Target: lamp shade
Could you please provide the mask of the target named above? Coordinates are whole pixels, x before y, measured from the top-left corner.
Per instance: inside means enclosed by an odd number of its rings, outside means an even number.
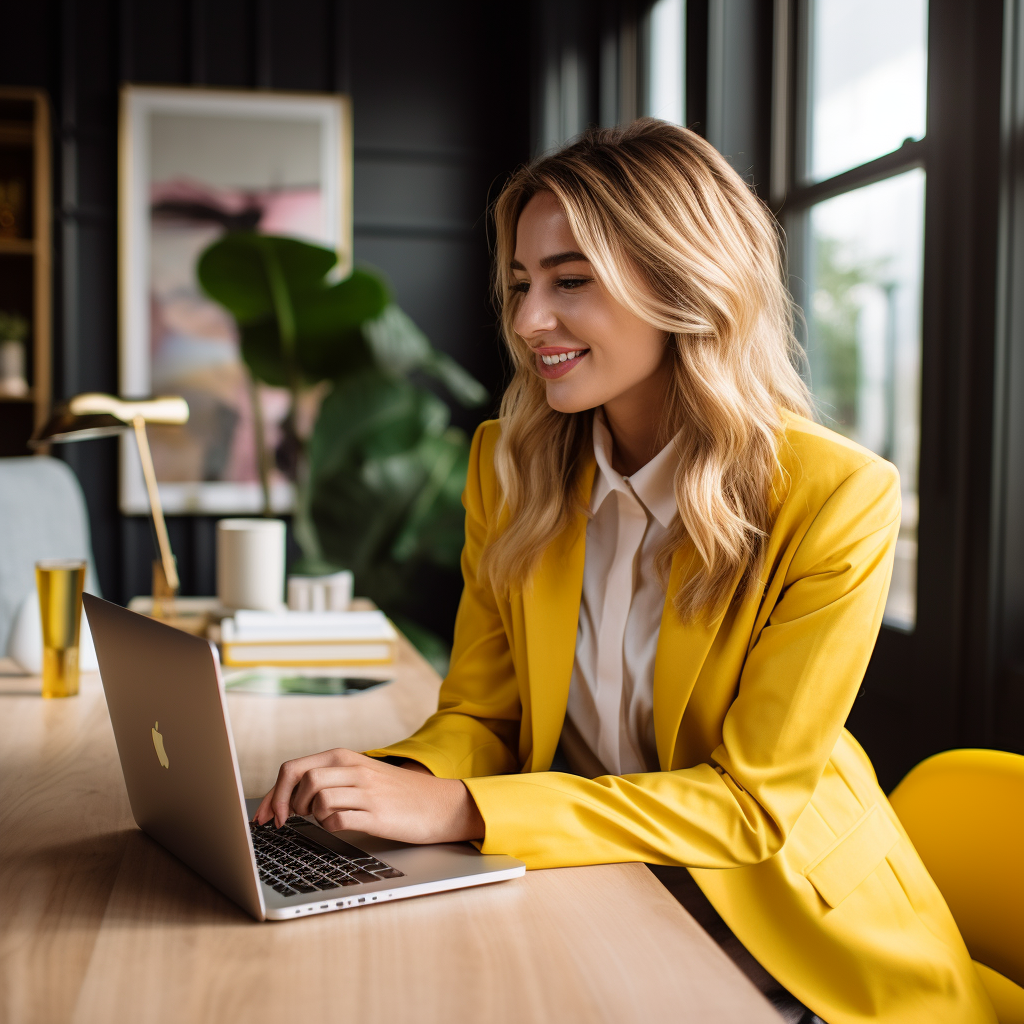
[[[46,443],[84,440],[114,435],[132,428],[134,419],[141,417],[146,423],[173,424],[185,424],[189,417],[189,408],[184,398],[173,396],[163,396],[149,399],[123,400],[111,395],[99,393],[86,393],[74,397],[65,405],[58,407],[47,423],[35,433],[29,443],[36,448]]]

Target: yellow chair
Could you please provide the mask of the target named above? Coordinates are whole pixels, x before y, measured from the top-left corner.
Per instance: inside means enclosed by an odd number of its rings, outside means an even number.
[[[893,807],[948,904],[996,1010],[1000,1024],[1024,1024],[1024,760],[1022,755],[993,750],[963,749],[939,753],[917,765],[889,796]]]

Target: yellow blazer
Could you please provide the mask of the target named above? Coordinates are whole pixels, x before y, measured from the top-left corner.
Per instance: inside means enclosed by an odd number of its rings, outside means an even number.
[[[532,868],[633,861],[685,866],[738,938],[776,979],[830,1024],[872,1021],[905,1024],[994,1024],[994,1014],[949,910],[882,793],[868,758],[844,725],[864,675],[883,615],[900,515],[899,477],[890,463],[802,417],[786,414],[774,519],[761,586],[708,623],[684,623],[666,601],[657,648],[652,697],[660,772],[588,779],[549,770],[562,729],[574,657],[584,564],[586,517],[582,514],[544,553],[531,582],[505,597],[478,578],[479,555],[499,525],[500,495],[492,458],[500,425],[485,422],[474,437],[466,491],[465,586],[456,623],[452,661],[435,714],[409,739],[370,753],[415,758],[438,776],[464,779],[487,826],[482,851],[512,854]],[[673,593],[693,562],[685,549],[673,561],[669,590]],[[589,496],[594,471],[593,457],[580,485]]]

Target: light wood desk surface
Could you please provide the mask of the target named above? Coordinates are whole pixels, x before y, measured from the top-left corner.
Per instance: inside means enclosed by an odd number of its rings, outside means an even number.
[[[42,701],[38,679],[0,675],[0,1021],[4,1024],[215,1024],[305,1021],[356,1024],[536,1024],[674,1022],[777,1024],[780,1017],[642,864],[614,865],[528,872],[522,879],[286,922],[258,924],[134,827],[99,678],[86,675],[78,698]],[[282,759],[334,746],[368,749],[410,734],[435,707],[439,678],[404,640],[393,684],[353,696],[272,698],[229,693],[229,709],[246,795],[259,795],[271,786]]]

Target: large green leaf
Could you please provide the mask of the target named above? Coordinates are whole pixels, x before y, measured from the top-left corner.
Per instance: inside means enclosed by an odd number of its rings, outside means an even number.
[[[483,404],[489,397],[487,390],[458,364],[448,356],[436,350],[414,321],[396,305],[390,304],[378,316],[364,324],[363,331],[380,365],[395,374],[407,375],[417,370],[440,381],[460,404],[471,407]]]
[[[316,291],[324,286],[326,276],[337,263],[337,255],[329,249],[287,237],[261,235],[250,232],[233,232],[224,235],[204,251],[197,264],[196,271],[199,282],[205,292],[228,309],[241,325],[274,314],[274,304],[267,268],[268,258],[276,261],[289,292],[294,295]]]
[[[359,329],[364,322],[380,315],[391,299],[386,285],[378,275],[358,268],[342,281],[331,283],[326,277],[336,262],[336,255],[327,249],[294,239],[234,232],[221,238],[204,252],[197,265],[197,277],[206,292],[230,311],[241,328],[243,356],[256,378],[280,387],[329,380],[371,364],[373,356]]]
[[[339,381],[324,401],[309,448],[313,497],[311,508],[325,557],[364,573],[387,562],[412,563],[424,560],[448,566],[457,564],[462,542],[461,493],[465,480],[469,443],[464,433],[448,426],[448,408],[437,396],[373,368]]]
[[[339,379],[323,402],[309,446],[311,478],[315,480],[340,472],[350,472],[368,459],[378,459],[401,453],[414,447],[426,432],[441,433],[447,425],[448,409],[436,396],[418,390],[405,380],[393,378],[373,366]]]
[[[440,565],[457,566],[464,540],[464,518],[461,500],[468,466],[469,444],[465,434],[456,428],[449,428],[442,436],[426,436],[418,447],[418,455],[428,469],[427,479],[417,494],[390,554],[399,562],[422,558]]]
[[[332,338],[307,338],[300,335],[297,341],[294,365],[300,377],[300,382],[308,385],[345,376],[373,365],[373,357],[360,332],[356,330],[340,333]],[[243,358],[256,378],[274,386],[289,387],[292,382],[276,322],[267,319],[241,327]]]
[[[302,335],[308,337],[321,337],[358,328],[367,321],[379,316],[390,302],[390,293],[382,278],[377,274],[366,269],[356,268],[344,279],[310,294],[296,311],[296,322]]]

